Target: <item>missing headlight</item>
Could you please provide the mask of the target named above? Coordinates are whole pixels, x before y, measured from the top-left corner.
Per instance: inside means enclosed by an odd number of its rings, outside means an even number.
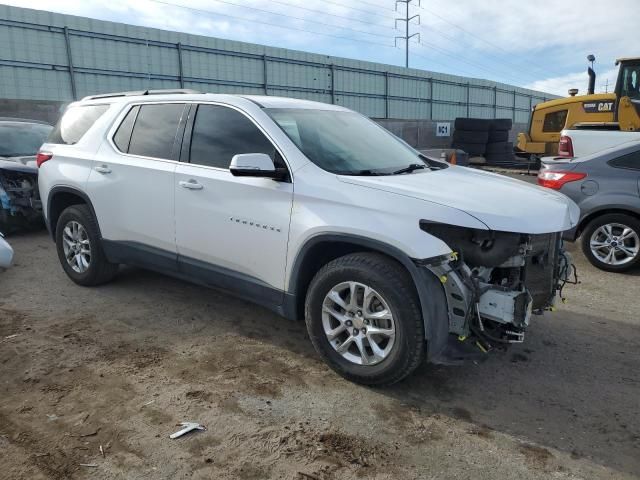
[[[504,264],[509,259],[521,253],[521,246],[526,240],[526,236],[519,233],[503,232],[467,228],[422,220],[419,225],[422,230],[444,241],[451,248],[458,253],[465,263],[472,267],[497,267]]]

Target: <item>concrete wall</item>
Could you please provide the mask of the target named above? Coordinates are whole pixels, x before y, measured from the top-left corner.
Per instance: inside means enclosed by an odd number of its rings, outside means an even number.
[[[412,146],[419,149],[428,148],[446,148],[451,146],[453,131],[453,122],[441,122],[426,120],[404,120],[382,119],[373,119],[378,123],[397,136],[401,138]],[[526,130],[527,123],[514,123],[510,135],[509,141],[515,142],[518,133]],[[450,135],[443,137],[436,135],[436,128],[438,123],[449,123],[450,127],[449,129]]]

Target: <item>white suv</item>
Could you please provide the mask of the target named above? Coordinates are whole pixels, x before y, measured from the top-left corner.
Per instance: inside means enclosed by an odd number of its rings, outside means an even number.
[[[431,362],[452,364],[496,346],[521,341],[533,311],[547,309],[571,273],[571,262],[562,248],[560,233],[575,226],[580,212],[573,202],[561,194],[489,173],[449,165],[423,156],[366,117],[339,106],[286,98],[205,94],[189,91],[151,91],[92,96],[71,104],[38,155],[43,210],[64,271],[78,285],[93,286],[113,279],[120,263],[140,266],[238,294],[293,320],[304,318],[313,344],[325,361],[343,377],[366,384],[389,384],[404,378],[426,358]]]

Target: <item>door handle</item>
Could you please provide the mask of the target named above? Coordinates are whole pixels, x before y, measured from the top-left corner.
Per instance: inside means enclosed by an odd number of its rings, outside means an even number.
[[[94,169],[98,172],[104,174],[106,174],[111,173],[111,169],[106,165],[102,165],[100,166],[96,166]]]
[[[191,180],[187,181],[180,181],[179,184],[181,187],[193,190],[199,190],[203,189],[203,185],[200,184],[194,180]]]

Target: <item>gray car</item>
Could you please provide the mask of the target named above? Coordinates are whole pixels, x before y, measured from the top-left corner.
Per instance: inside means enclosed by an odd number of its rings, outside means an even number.
[[[621,272],[629,270],[640,262],[640,141],[633,141],[580,158],[544,160],[538,176],[538,184],[564,193],[577,203],[581,212],[580,222],[575,229],[565,232],[565,239],[574,241],[580,238],[584,254],[593,265],[603,270],[614,272]]]

